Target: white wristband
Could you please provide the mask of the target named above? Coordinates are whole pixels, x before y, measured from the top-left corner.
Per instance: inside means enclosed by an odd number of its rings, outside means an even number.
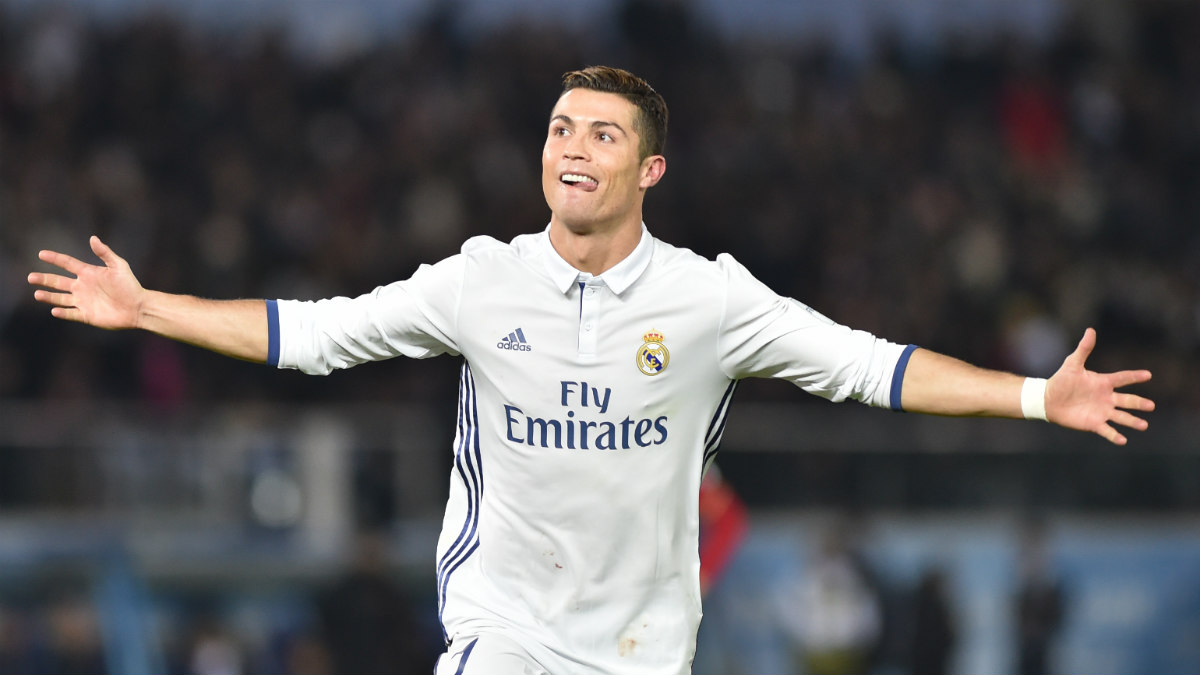
[[[1021,393],[1021,407],[1023,415],[1027,419],[1047,420],[1045,405],[1045,395],[1047,379],[1028,377],[1023,382]]]

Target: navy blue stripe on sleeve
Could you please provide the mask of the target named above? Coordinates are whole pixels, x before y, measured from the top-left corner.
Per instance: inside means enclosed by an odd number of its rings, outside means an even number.
[[[904,349],[897,362],[893,376],[890,392],[890,406],[893,411],[904,412],[901,403],[902,389],[905,372],[912,353],[917,349],[917,345],[911,344]]]
[[[268,321],[268,347],[267,364],[273,367],[278,367],[280,352],[280,331],[277,302],[274,300],[266,300],[266,304]]]

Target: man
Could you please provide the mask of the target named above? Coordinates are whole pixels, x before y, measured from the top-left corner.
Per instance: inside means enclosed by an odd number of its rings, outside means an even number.
[[[317,373],[396,356],[462,355],[459,411],[449,498],[437,553],[439,612],[448,645],[436,673],[575,673],[679,674],[689,672],[700,615],[697,495],[703,474],[717,451],[734,387],[742,377],[777,377],[836,402],[852,397],[869,404],[932,414],[1036,417],[1126,443],[1111,423],[1145,430],[1146,422],[1128,411],[1152,411],[1152,401],[1116,389],[1150,379],[1147,370],[1100,374],[1083,368],[1096,339],[1091,329],[1049,382],[979,368],[914,346],[900,346],[836,324],[798,302],[775,295],[726,254],[711,261],[653,238],[642,222],[643,197],[665,174],[666,103],[648,84],[623,70],[595,67],[569,73],[551,115],[542,158],[542,184],[552,217],[546,230],[502,243],[484,236],[468,240],[459,253],[362,297],[309,302],[252,300],[214,301],[143,290],[124,260],[94,236],[90,247],[105,265],[89,265],[61,253],[43,251],[39,257],[75,276],[31,273],[36,299],[51,305],[53,316],[107,328],[140,328],[242,359]]]

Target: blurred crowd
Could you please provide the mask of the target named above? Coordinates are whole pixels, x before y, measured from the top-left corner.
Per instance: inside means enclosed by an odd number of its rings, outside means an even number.
[[[154,589],[153,598],[122,619],[94,589],[108,584],[103,566],[74,565],[72,572],[6,569],[0,584],[0,673],[34,675],[101,675],[105,673],[158,672],[194,675],[240,675],[245,672],[296,675],[329,675],[333,673],[427,675],[443,648],[435,601],[409,587],[388,561],[386,538],[375,532],[363,532],[348,549],[339,568],[327,577],[302,582],[273,580],[249,590],[233,584],[214,590],[212,584],[169,583]],[[120,623],[132,619],[138,639],[120,638]]]
[[[281,400],[419,398],[455,382],[420,369],[371,368],[349,380],[273,376],[149,337],[127,338],[54,324],[23,282],[42,247],[88,256],[86,236],[98,233],[125,257],[146,287],[213,297],[316,297],[362,293],[456,251],[466,237],[486,233],[502,239],[543,228],[549,218],[539,186],[539,153],[560,73],[598,61],[628,67],[654,83],[672,107],[667,179],[647,197],[647,223],[655,234],[710,257],[728,250],[777,291],[804,301],[837,321],[995,367],[1049,375],[1089,324],[1100,331],[1095,366],[1154,368],[1150,392],[1162,405],[1200,411],[1200,227],[1200,5],[1175,2],[1120,3],[1120,21],[1099,22],[1085,12],[1068,19],[1047,43],[1015,35],[953,38],[932,48],[881,35],[872,53],[854,59],[819,41],[800,44],[719,39],[681,3],[657,1],[618,5],[608,25],[582,33],[544,22],[466,37],[451,5],[436,4],[406,38],[318,61],[295,51],[283,30],[199,31],[160,13],[102,26],[65,7],[0,15],[0,399],[128,398],[171,404],[253,397]],[[745,398],[778,396],[779,389],[748,389]]]

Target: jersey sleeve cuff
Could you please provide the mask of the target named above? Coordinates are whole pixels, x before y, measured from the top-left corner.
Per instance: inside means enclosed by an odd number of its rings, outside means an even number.
[[[917,349],[917,345],[913,344],[909,344],[902,352],[897,362],[893,373],[890,391],[890,406],[893,411],[904,412],[901,403],[903,382],[906,369],[912,353]]]
[[[274,367],[278,367],[280,354],[280,327],[278,307],[276,300],[266,300],[267,315],[268,321],[268,346],[267,365]]]

